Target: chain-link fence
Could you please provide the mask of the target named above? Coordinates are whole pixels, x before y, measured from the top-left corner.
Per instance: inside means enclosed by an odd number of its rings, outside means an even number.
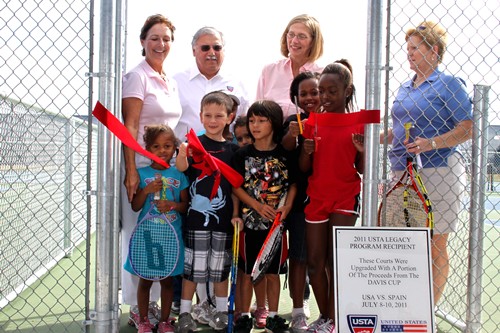
[[[428,1],[418,0],[416,1],[391,1],[387,13],[387,67],[392,69],[388,72],[387,81],[386,111],[390,113],[391,107],[400,86],[414,76],[407,58],[405,35],[408,28],[417,28],[422,21],[430,20],[438,23],[446,29],[448,34],[448,44],[440,69],[465,80],[472,100],[474,85],[485,85],[491,87],[489,94],[489,119],[487,119],[487,150],[488,160],[491,166],[488,168],[489,182],[484,201],[485,217],[484,225],[479,230],[484,237],[481,251],[482,268],[478,280],[471,279],[471,273],[477,268],[470,256],[476,250],[477,243],[469,244],[469,239],[477,230],[471,227],[470,223],[473,212],[470,211],[472,150],[470,141],[461,146],[467,162],[467,191],[463,204],[463,212],[460,216],[458,233],[450,234],[448,250],[450,258],[450,272],[447,286],[437,306],[437,316],[445,320],[440,325],[440,330],[447,332],[476,332],[473,322],[480,322],[479,330],[483,332],[500,332],[500,314],[498,310],[500,303],[500,265],[498,239],[500,235],[499,213],[500,203],[500,178],[497,169],[493,167],[499,143],[498,129],[500,122],[499,76],[500,70],[500,28],[498,18],[500,14],[500,3],[496,1]],[[467,308],[471,301],[468,291],[479,284],[482,291],[478,296],[481,305],[480,318],[472,318]],[[478,184],[486,188],[485,184]]]
[[[92,71],[93,53],[91,49],[93,1],[5,0],[0,7],[0,162],[0,331],[11,332],[32,331],[76,332],[87,330],[81,322],[89,318],[91,292],[88,287],[91,280],[90,259],[91,216],[95,213],[95,202],[89,201],[91,191],[95,190],[96,171],[96,144],[95,128],[83,119],[76,119],[75,115],[87,114],[92,103],[89,79],[85,74]],[[497,0],[465,1],[432,0],[390,1],[387,13],[387,68],[393,68],[388,72],[386,106],[390,109],[397,90],[412,74],[406,59],[405,30],[427,18],[439,22],[449,31],[449,41],[442,68],[464,79],[472,96],[474,84],[491,85],[489,97],[489,176],[485,202],[484,244],[482,253],[481,294],[482,309],[480,321],[482,332],[500,331],[500,277],[499,247],[496,241],[499,237],[500,180],[497,158],[500,139],[499,60],[500,55],[499,30],[500,5]],[[460,218],[460,230],[450,238],[451,271],[446,290],[438,305],[439,329],[443,332],[464,331],[468,317],[467,305],[469,272],[474,268],[468,266],[470,226],[469,197],[464,200],[464,211]],[[471,162],[471,149],[464,144],[467,161]]]
[[[89,291],[90,219],[91,203],[87,201],[91,183],[95,183],[95,154],[91,153],[92,132],[97,128],[76,115],[88,114],[90,101],[88,79],[84,74],[90,71],[90,1],[5,0],[0,5],[0,268],[0,332],[44,332],[48,331],[69,332],[83,331],[82,321],[88,316]]]

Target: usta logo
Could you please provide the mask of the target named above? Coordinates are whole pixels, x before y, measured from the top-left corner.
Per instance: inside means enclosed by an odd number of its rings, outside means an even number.
[[[355,325],[369,325],[373,326],[375,324],[373,320],[369,318],[352,318],[352,323]],[[361,333],[366,333],[364,332],[358,332]],[[367,331],[366,331],[366,332],[370,333]]]

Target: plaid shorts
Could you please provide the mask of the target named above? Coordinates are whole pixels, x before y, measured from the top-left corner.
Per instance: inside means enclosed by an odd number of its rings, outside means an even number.
[[[221,282],[228,279],[232,262],[232,235],[224,232],[209,231],[201,230],[188,230],[184,232],[185,255],[184,262],[184,278],[190,281],[198,283],[204,283],[208,281],[215,282]]]

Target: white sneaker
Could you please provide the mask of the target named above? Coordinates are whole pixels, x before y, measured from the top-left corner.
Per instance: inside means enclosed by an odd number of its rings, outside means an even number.
[[[228,316],[227,312],[223,311],[225,312],[216,312],[214,316],[212,318],[209,323],[209,326],[213,328],[216,331],[224,331],[227,329],[228,325]]]
[[[196,303],[198,304],[193,304],[192,307],[191,314],[193,319],[196,321],[198,320],[198,317],[203,310],[202,305],[202,303]]]
[[[311,333],[316,332],[317,328],[322,325],[326,322],[324,318],[320,314],[318,318],[310,324],[309,325],[307,331],[307,332]]]
[[[151,323],[151,324],[156,325],[159,321],[161,317],[161,311],[159,306],[157,302],[154,301],[149,303],[148,312],[148,317]]]
[[[133,326],[137,328],[137,330],[140,322],[140,317],[138,307],[137,305],[132,305],[134,306],[130,306],[130,311],[128,323],[129,326]]]
[[[304,313],[307,319],[309,319],[311,315],[309,304],[309,299],[304,299],[303,302],[303,307]]]
[[[186,312],[179,315],[178,320],[177,328],[176,332],[179,333],[190,333],[197,329],[197,325],[193,319],[191,314]]]
[[[201,302],[203,303],[193,305],[193,308],[191,313],[194,320],[195,320],[200,323],[205,325],[209,324],[210,320],[212,320],[216,312],[216,309],[211,306],[206,299],[205,301]]]
[[[290,328],[292,332],[297,333],[302,333],[307,331],[308,327],[306,319],[306,315],[302,313],[300,313],[292,317],[291,324]]]
[[[315,333],[335,333],[335,325],[334,325],[332,320],[330,318],[329,320],[320,325],[316,328]]]

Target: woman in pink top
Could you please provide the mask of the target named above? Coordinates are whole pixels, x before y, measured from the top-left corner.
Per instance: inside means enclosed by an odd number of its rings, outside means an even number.
[[[141,30],[140,37],[144,59],[123,77],[122,105],[122,114],[124,123],[128,130],[141,146],[145,147],[143,138],[145,125],[166,124],[171,128],[175,128],[180,118],[182,112],[176,82],[166,76],[163,64],[170,50],[174,37],[175,28],[171,21],[162,15],[158,14],[147,18]],[[131,233],[137,222],[138,213],[133,211],[130,203],[137,189],[140,180],[136,169],[152,164],[149,159],[124,146],[123,151],[123,162],[121,166],[121,213],[122,255],[125,260],[128,253],[128,245]],[[139,316],[137,310],[137,293],[138,281],[137,277],[122,269],[122,303],[131,305],[129,323],[137,327],[139,323]],[[157,304],[152,302],[150,309],[152,324],[156,321],[154,317],[159,314]],[[159,296],[159,285],[155,283],[152,289],[150,300],[157,300]]]
[[[324,42],[319,23],[315,18],[306,14],[302,14],[291,19],[284,31],[281,38],[281,53],[285,58],[267,65],[263,69],[257,85],[256,101],[266,99],[275,101],[280,105],[283,111],[283,119],[287,119],[289,115],[296,113],[295,106],[290,100],[289,89],[291,83],[295,76],[301,72],[308,71],[322,73],[323,67],[315,63],[322,56]]]

